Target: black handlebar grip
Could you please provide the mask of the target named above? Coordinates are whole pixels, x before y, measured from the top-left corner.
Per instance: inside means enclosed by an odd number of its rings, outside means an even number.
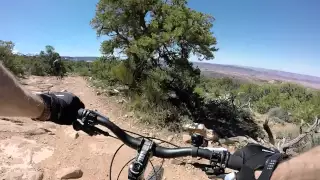
[[[234,155],[230,155],[227,165],[228,168],[235,170],[240,170],[242,168],[243,164],[243,158],[239,156]]]

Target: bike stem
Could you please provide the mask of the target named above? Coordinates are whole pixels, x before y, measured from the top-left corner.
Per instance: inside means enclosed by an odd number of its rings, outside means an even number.
[[[152,156],[152,149],[154,146],[154,142],[144,138],[141,143],[140,147],[138,150],[138,154],[134,161],[134,162],[131,163],[129,167],[128,178],[130,180],[144,180],[144,173],[147,166],[149,160]]]

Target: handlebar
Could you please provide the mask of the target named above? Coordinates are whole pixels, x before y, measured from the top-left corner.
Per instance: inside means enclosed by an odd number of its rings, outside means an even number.
[[[79,109],[78,114],[78,118],[81,124],[85,126],[87,125],[92,126],[99,124],[106,127],[110,130],[125,144],[133,149],[137,149],[141,146],[142,140],[138,138],[133,137],[127,133],[115,124],[109,120],[110,119],[101,115],[97,112],[85,109]],[[187,156],[198,157],[204,158],[210,160],[217,158],[215,153],[207,149],[203,149],[198,147],[191,147],[171,148],[167,148],[156,144],[153,150],[153,155],[160,158],[174,158]],[[243,160],[241,157],[233,155],[227,152],[225,159],[225,163],[226,167],[236,170],[240,170],[243,164]],[[217,161],[221,161],[218,158]]]

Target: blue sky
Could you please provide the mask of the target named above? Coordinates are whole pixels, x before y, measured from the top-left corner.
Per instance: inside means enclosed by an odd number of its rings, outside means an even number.
[[[320,76],[320,15],[317,11],[320,7],[320,1],[316,0],[198,0],[190,0],[188,5],[192,8],[207,13],[212,14],[216,19],[212,30],[217,38],[218,42],[217,47],[221,49],[216,54],[216,59],[210,62],[224,64],[231,64],[267,68]],[[96,56],[100,55],[99,49],[101,40],[97,38],[94,30],[90,27],[89,22],[94,16],[96,0],[1,0],[0,13],[0,40],[10,40],[16,43],[16,50],[23,53],[37,53],[49,44],[54,46],[61,55],[80,56]]]

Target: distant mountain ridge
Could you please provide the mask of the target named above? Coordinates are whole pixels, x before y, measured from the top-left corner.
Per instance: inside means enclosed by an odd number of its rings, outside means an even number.
[[[77,57],[65,56],[61,56],[62,58],[67,59],[73,60],[76,61],[82,61],[80,60],[87,61],[93,61],[97,59],[98,58],[100,57],[89,56]]]
[[[217,76],[217,73],[221,75],[243,79],[250,80],[255,80],[272,81],[276,80],[277,81],[281,81],[297,83],[305,86],[313,88],[320,89],[320,77],[289,72],[285,72],[283,71],[266,69],[262,68],[248,67],[232,65],[228,65],[216,64],[200,62],[196,62],[194,65],[199,67],[203,73],[208,76]]]
[[[218,64],[203,62],[193,62],[194,66],[199,67],[204,75],[214,77],[232,77],[252,81],[281,81],[297,83],[305,86],[313,88],[320,89],[320,77],[289,72],[261,68],[251,67],[232,65],[228,65]],[[84,60],[85,61],[95,61],[98,57],[91,56],[85,57],[81,57],[61,56],[66,59],[70,59],[76,61]]]
[[[210,68],[216,68],[223,67],[227,70],[232,70],[236,69],[245,71],[248,73],[261,73],[274,74],[288,78],[297,78],[301,80],[301,78],[304,78],[304,80],[309,80],[311,79],[315,81],[319,81],[320,83],[320,77],[309,75],[302,74],[277,70],[261,68],[245,66],[232,65],[228,65],[209,63],[201,62],[197,62],[193,64],[197,65],[200,69],[201,66],[202,68],[205,67],[210,66]]]

